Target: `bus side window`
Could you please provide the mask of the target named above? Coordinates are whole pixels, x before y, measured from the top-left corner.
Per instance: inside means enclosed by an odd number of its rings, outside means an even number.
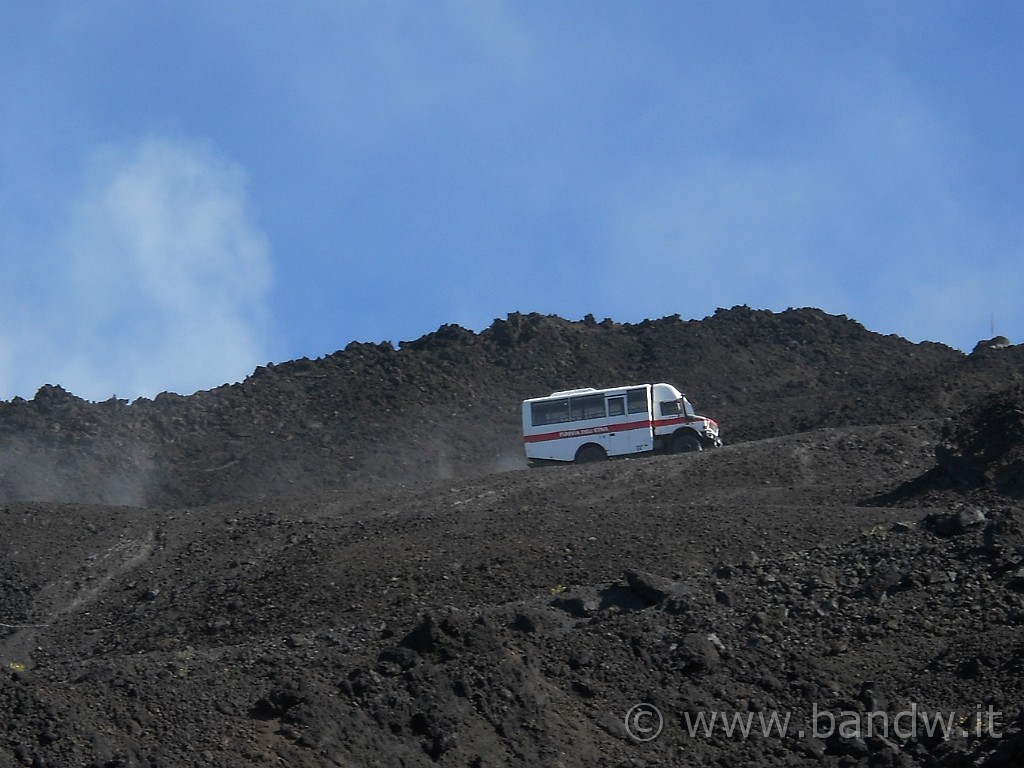
[[[607,401],[608,417],[621,416],[625,414],[625,399],[623,396],[609,397]]]
[[[627,391],[628,413],[646,413],[648,409],[647,400],[647,393],[645,389],[641,388],[633,389]]]
[[[570,399],[571,420],[574,421],[605,417],[605,400],[603,396],[599,394],[597,395],[586,395],[574,397]]]
[[[532,424],[535,426],[562,423],[569,421],[569,411],[567,398],[561,400],[533,403],[531,407]]]

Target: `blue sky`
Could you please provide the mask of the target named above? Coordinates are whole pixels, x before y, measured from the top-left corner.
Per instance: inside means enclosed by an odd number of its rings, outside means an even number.
[[[258,364],[329,354],[352,341],[410,340],[450,322],[478,331],[514,310],[633,322],[676,313],[695,319],[736,304],[775,310],[807,305],[850,316],[875,331],[969,349],[991,330],[1024,342],[1024,269],[1024,4],[1017,2],[583,2],[317,2],[54,1],[0,0],[0,398],[31,397],[40,385],[53,382],[91,400],[195,391],[242,379]]]

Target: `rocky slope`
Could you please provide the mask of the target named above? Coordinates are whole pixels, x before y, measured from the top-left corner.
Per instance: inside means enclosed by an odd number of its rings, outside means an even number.
[[[1024,763],[1024,512],[1018,491],[1024,439],[1020,349],[984,347],[972,354],[870,333],[852,321],[807,309],[775,314],[737,308],[692,324],[673,318],[632,326],[514,315],[478,335],[449,327],[400,348],[354,345],[325,359],[268,367],[238,386],[135,403],[86,403],[53,388],[2,408],[6,501],[0,509],[0,766],[520,766],[1016,766]],[[564,386],[644,379],[675,381],[722,424],[730,444],[716,451],[536,470],[500,471],[518,465],[518,399]],[[117,473],[136,467],[147,477],[133,486]]]

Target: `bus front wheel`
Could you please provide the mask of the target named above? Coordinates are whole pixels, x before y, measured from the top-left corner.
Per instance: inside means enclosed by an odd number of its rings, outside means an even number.
[[[671,449],[673,453],[680,453],[687,452],[702,451],[703,447],[698,437],[694,435],[682,433],[678,433],[673,438],[671,445]]]

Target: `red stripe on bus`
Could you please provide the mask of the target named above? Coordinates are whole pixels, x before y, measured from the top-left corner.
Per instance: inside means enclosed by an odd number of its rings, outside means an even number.
[[[529,443],[588,436],[593,435],[645,429],[650,429],[652,422],[648,420],[634,422],[602,426],[585,427],[577,429],[568,429],[545,433],[524,436],[524,442]]]
[[[678,424],[687,424],[696,422],[702,420],[686,416],[678,416],[676,417],[672,417],[660,419],[653,422],[653,426],[656,428]]]

